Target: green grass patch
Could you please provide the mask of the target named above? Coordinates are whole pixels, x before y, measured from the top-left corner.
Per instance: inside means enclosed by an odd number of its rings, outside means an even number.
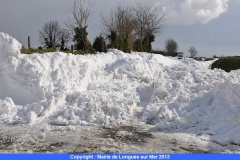
[[[209,61],[214,60],[214,58],[206,58],[205,61]]]
[[[225,58],[220,58],[212,64],[211,69],[218,68],[219,68],[227,72],[230,72],[232,70],[240,69],[240,57],[223,57]]]
[[[74,51],[73,54],[78,55],[82,55],[87,54],[80,50],[76,50],[78,51]]]
[[[22,54],[29,54],[38,53],[42,54],[43,53],[54,52],[57,50],[51,49],[33,49],[35,48],[25,49],[26,48],[20,50]]]
[[[52,49],[33,49],[35,48],[25,49],[26,48],[20,50],[22,54],[29,54],[38,53],[40,54],[52,52],[56,52],[56,50]],[[80,50],[75,51],[67,50],[60,50],[60,52],[67,53],[71,53],[75,55],[82,55],[86,54],[86,53]]]

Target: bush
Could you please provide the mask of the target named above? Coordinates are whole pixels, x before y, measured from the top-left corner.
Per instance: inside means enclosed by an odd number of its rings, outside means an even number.
[[[212,64],[211,69],[218,68],[219,68],[227,72],[230,72],[232,70],[240,69],[240,57],[223,57],[225,58],[220,58]]]
[[[106,52],[106,44],[104,39],[101,35],[97,37],[96,37],[94,41],[93,46],[94,50],[100,52]]]
[[[150,53],[156,54],[165,55],[167,53],[165,51],[159,50],[152,50],[152,52]]]

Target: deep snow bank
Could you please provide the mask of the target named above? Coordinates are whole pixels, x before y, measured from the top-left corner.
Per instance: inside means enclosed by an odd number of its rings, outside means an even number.
[[[18,41],[7,34],[0,32],[0,48],[1,56],[13,56],[18,57],[20,53],[20,50],[22,46]]]
[[[109,50],[108,53],[82,56],[76,56],[59,52],[43,54],[24,55],[20,53],[19,48],[22,46],[17,41],[6,34],[0,32],[0,123],[35,123],[65,125],[98,124],[114,124],[125,123],[131,121],[143,121],[153,124],[158,129],[169,130],[176,129],[183,132],[188,132],[208,134],[215,134],[219,141],[240,143],[240,139],[235,133],[240,131],[240,122],[238,117],[240,116],[240,98],[240,72],[236,71],[228,73],[218,69],[212,70],[208,70],[210,62],[198,62],[191,59],[181,60],[171,59],[160,55],[156,55],[145,53],[138,53],[126,54],[117,50]]]

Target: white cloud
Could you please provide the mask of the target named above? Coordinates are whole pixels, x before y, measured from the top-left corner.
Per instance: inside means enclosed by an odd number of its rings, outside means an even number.
[[[202,23],[204,24],[216,18],[217,18],[222,14],[227,11],[228,7],[228,0],[177,0],[179,1],[171,0],[163,0],[163,1],[155,3],[155,6],[161,7],[162,11],[167,14],[167,17],[168,23],[174,24],[189,25],[196,23]]]

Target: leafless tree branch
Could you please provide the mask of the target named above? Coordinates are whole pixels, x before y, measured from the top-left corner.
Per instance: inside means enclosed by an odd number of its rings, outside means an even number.
[[[41,42],[45,47],[50,48],[55,48],[56,46],[59,42],[60,25],[58,21],[50,21],[46,23],[45,23],[43,27],[42,26],[42,30],[39,31],[39,38]]]
[[[42,45],[47,48],[55,48],[60,46],[62,50],[65,46],[65,44],[66,44],[70,41],[71,37],[69,32],[65,29],[60,28],[60,23],[57,21],[50,21],[46,23],[45,23],[41,30],[39,32],[39,39]]]
[[[135,3],[135,5],[131,6],[126,6],[118,3],[116,7],[112,9],[109,17],[104,17],[102,14],[103,35],[107,37],[107,36],[111,34],[112,31],[114,31],[120,39],[124,39],[127,35],[128,39],[128,43],[131,49],[132,47],[130,46],[134,43],[132,42],[137,42],[139,50],[143,51],[143,41],[145,37],[149,43],[149,39],[162,32],[164,25],[165,15],[162,15],[157,7],[152,7],[148,5],[143,5],[140,3]]]
[[[63,23],[73,32],[76,27],[83,28],[87,26],[89,19],[90,16],[92,12],[91,11],[93,4],[93,2],[89,0],[74,0],[74,4],[72,8],[70,9],[71,11],[71,18],[69,17],[66,19],[68,20]]]
[[[192,48],[191,46],[189,50],[188,50],[190,54],[191,57],[195,57],[198,53],[199,52],[195,49],[196,48],[192,46]]]

